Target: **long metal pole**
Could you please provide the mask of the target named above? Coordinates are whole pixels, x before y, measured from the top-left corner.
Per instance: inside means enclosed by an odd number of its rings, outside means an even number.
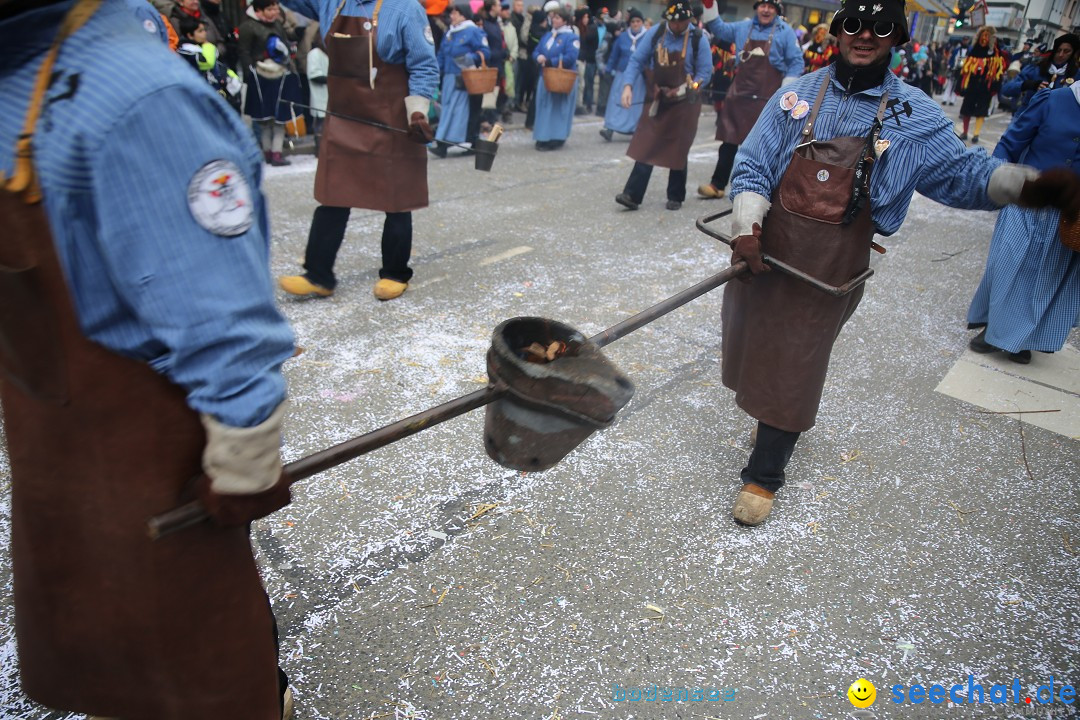
[[[485,405],[501,397],[507,391],[500,387],[489,387],[460,397],[285,465],[284,470],[291,484],[361,456],[367,453]],[[603,347],[686,304],[749,270],[745,262],[739,262],[726,269],[593,336],[589,340]],[[156,539],[204,521],[208,518],[208,514],[200,502],[194,501],[149,519],[148,531],[151,538]]]

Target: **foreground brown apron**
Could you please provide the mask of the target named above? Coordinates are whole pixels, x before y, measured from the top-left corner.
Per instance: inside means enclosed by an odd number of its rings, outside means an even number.
[[[686,97],[680,101],[668,103],[662,100],[656,115],[649,117],[649,109],[652,104],[656,86],[663,88],[676,88],[688,81],[685,67],[686,39],[682,53],[669,53],[669,64],[661,65],[654,50],[654,69],[645,71],[646,93],[641,116],[626,154],[635,161],[675,170],[684,170],[687,166],[688,154],[695,138],[702,105],[699,92],[688,88]],[[687,40],[692,30],[688,28],[686,32]]]
[[[773,67],[770,61],[772,35],[776,30],[775,25],[767,40],[747,40],[742,53],[748,53],[757,48],[762,48],[764,56],[752,56],[738,64],[732,84],[717,116],[716,140],[739,145],[743,143],[769,99],[781,85],[783,78],[782,72]]]
[[[406,135],[328,114],[325,118],[314,190],[315,199],[322,205],[371,209],[386,212],[405,212],[428,206],[427,155],[425,146],[409,139]],[[371,18],[340,16],[341,6],[325,38],[329,60],[328,79],[328,112],[366,119],[406,131],[408,124],[404,99],[409,94],[408,75],[404,65],[384,63],[378,56],[376,35],[380,1]],[[376,72],[373,88],[370,75],[372,66]]]
[[[756,276],[750,283],[727,283],[722,308],[723,383],[736,392],[736,403],[755,419],[783,430],[801,433],[814,425],[833,343],[862,298],[863,286],[844,297],[835,298],[776,270]],[[840,137],[825,141],[813,140],[812,130],[830,78],[826,75],[791,161],[772,199],[772,206],[762,226],[762,251],[830,284],[838,286],[868,266],[874,228],[868,203],[849,225],[841,224],[852,194],[855,167],[866,145],[866,138]],[[877,116],[879,124],[888,94],[882,94]]]
[[[0,392],[12,471],[12,548],[16,634],[22,687],[28,696],[49,707],[134,720],[238,719],[277,720],[280,710],[271,617],[245,529],[219,530],[205,524],[157,543],[147,539],[146,518],[176,506],[186,482],[200,471],[204,434],[197,415],[186,405],[184,392],[141,362],[124,358],[86,339],[80,331],[33,174],[30,139],[55,54],[43,64],[20,146],[16,174],[0,192],[0,214],[6,231],[0,247]]]

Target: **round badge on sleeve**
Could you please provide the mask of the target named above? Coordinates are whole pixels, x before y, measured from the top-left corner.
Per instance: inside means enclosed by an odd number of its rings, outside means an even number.
[[[145,19],[143,22],[143,26],[145,30],[149,33],[156,34],[159,30],[153,21],[149,19]]]
[[[193,217],[200,226],[214,234],[227,237],[237,236],[246,232],[254,223],[254,207],[250,186],[238,166],[232,162],[224,160],[214,160],[204,165],[196,171],[188,185],[187,198],[190,211]]]
[[[434,45],[434,39],[432,31],[430,25],[426,25],[424,29],[424,37],[430,44]]]

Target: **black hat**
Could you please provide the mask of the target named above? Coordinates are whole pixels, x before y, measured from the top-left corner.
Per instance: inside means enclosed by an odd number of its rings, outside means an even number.
[[[691,6],[687,0],[673,0],[668,6],[663,16],[664,21],[676,21],[689,20],[693,18],[693,12]]]
[[[840,37],[840,26],[845,18],[857,18],[873,22],[881,21],[894,23],[898,31],[898,36],[894,44],[898,46],[907,43],[910,39],[905,11],[905,0],[843,0],[840,8],[834,15],[830,24],[830,33],[836,37]]]
[[[1062,44],[1067,43],[1071,45],[1075,55],[1080,49],[1080,36],[1070,33],[1059,36],[1054,40],[1051,52],[1056,53]]]
[[[758,0],[753,4],[753,9],[756,10],[759,5],[763,3],[771,4],[776,8],[777,14],[782,16],[784,13],[784,9],[781,0]]]
[[[628,12],[628,22],[636,18],[642,20],[644,20],[642,13],[638,10],[632,7]]]

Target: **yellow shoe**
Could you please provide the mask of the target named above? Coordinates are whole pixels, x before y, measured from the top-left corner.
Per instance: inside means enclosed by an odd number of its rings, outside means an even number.
[[[384,301],[394,299],[402,295],[408,287],[408,283],[401,282],[386,278],[378,280],[374,287],[374,294],[377,299]]]
[[[283,698],[283,706],[282,720],[291,720],[294,713],[293,700],[291,688],[286,688]]]
[[[706,183],[699,186],[697,191],[699,196],[704,198],[717,199],[725,197],[725,191],[717,188],[710,183]]]
[[[748,526],[755,526],[761,524],[769,515],[773,506],[775,494],[754,484],[747,483],[742,486],[733,508],[733,516],[737,523]]]
[[[279,286],[285,291],[290,294],[300,296],[309,296],[328,297],[332,295],[334,291],[330,289],[317,285],[311,282],[305,277],[301,275],[295,276],[283,276],[278,278]]]

